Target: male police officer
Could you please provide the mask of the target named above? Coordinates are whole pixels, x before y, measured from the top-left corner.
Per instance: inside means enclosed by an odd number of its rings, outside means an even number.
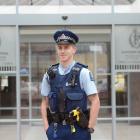
[[[74,33],[68,30],[58,30],[54,35],[54,39],[57,45],[56,47],[58,56],[60,61],[58,64],[52,65],[44,76],[42,81],[41,92],[42,97],[43,95],[41,106],[41,113],[43,120],[46,133],[49,140],[91,140],[91,136],[90,134],[94,132],[95,125],[97,116],[99,111],[100,103],[93,77],[91,73],[87,68],[87,66],[74,61],[74,56],[77,49],[75,45],[79,40],[78,36]],[[87,112],[87,99],[90,104],[89,118]],[[45,109],[49,107],[49,112]],[[88,122],[87,120],[88,117]]]

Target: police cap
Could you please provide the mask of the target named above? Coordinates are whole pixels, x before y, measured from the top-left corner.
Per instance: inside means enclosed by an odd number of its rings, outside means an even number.
[[[68,30],[60,30],[55,32],[53,37],[54,37],[55,42],[59,45],[60,44],[74,44],[78,43],[79,39],[77,35],[74,33]]]

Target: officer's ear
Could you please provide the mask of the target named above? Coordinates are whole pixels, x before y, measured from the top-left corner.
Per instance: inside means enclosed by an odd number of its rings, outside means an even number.
[[[56,43],[55,48],[56,54],[58,51],[58,45]]]
[[[77,48],[74,44],[73,47],[73,51],[74,49],[73,54],[75,54],[77,50]]]

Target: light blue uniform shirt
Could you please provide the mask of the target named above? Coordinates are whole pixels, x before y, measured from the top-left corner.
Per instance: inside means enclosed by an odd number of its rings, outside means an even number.
[[[79,77],[81,89],[83,89],[87,95],[87,96],[92,94],[96,94],[97,93],[97,89],[91,73],[88,69],[84,68],[82,68],[82,70],[80,72],[80,77]],[[44,96],[48,96],[48,95],[50,92],[50,86],[48,78],[49,80],[49,78],[47,74],[47,73],[45,74],[44,75],[41,86],[41,95]],[[74,65],[75,65],[76,62],[74,61],[73,60],[72,64],[70,64],[67,68],[63,68],[61,64],[59,64],[58,68],[60,76],[61,75],[65,75],[69,73]]]

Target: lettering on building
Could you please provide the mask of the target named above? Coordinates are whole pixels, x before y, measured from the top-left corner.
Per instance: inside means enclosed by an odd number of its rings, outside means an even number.
[[[134,48],[140,48],[140,33],[137,28],[135,28],[132,33],[131,33],[129,37],[129,41],[130,45]]]

